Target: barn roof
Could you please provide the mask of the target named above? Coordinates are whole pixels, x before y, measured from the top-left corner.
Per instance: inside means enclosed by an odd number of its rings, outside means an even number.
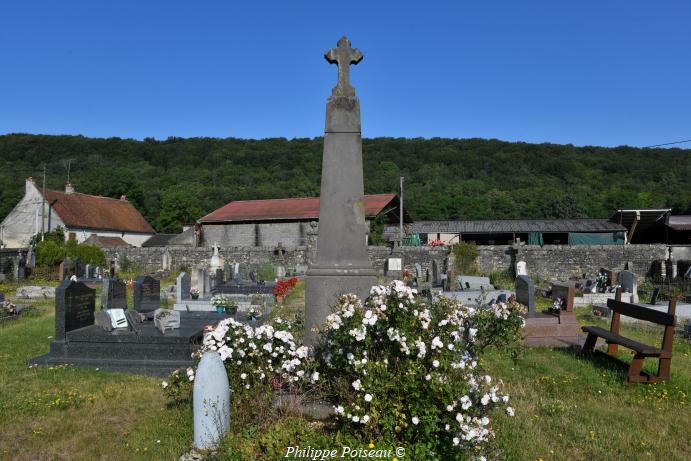
[[[315,197],[295,198],[241,201],[233,201],[201,218],[198,222],[205,223],[264,221],[291,220],[315,220],[319,218],[320,199]],[[376,217],[389,206],[393,206],[392,202],[397,198],[396,194],[364,195],[364,205],[366,217]]]
[[[68,228],[77,228],[153,234],[154,230],[134,206],[125,199],[116,199],[73,192],[69,193],[51,190],[45,190],[45,198],[48,203]]]
[[[104,248],[124,247],[131,246],[125,241],[119,237],[100,236],[96,235],[91,235],[82,243],[94,245]]]
[[[546,233],[591,232],[622,232],[627,230],[624,226],[604,219],[555,219],[521,220],[467,220],[445,221],[421,221],[411,224],[409,232],[427,234],[431,233],[476,234],[519,233],[541,232]]]

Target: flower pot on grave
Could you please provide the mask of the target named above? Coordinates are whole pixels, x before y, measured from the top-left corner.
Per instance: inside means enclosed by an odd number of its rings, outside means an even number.
[[[226,307],[225,308],[225,312],[226,314],[235,315],[237,311],[237,306],[228,306]]]
[[[216,312],[219,313],[224,313],[225,311],[225,306],[215,306]]]
[[[284,299],[284,296],[278,295],[276,295],[276,302],[278,303],[282,303]]]
[[[191,294],[191,299],[194,300],[198,300],[199,296],[199,294]]]

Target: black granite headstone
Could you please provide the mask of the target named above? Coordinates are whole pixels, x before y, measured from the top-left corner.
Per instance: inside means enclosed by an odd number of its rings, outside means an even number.
[[[82,278],[85,276],[84,269],[84,265],[80,258],[76,258],[74,261],[74,276],[75,274],[77,278]]]
[[[133,288],[134,300],[134,309],[140,312],[152,312],[160,307],[160,281],[149,276],[140,276],[135,279]]]
[[[535,312],[535,290],[533,281],[527,276],[522,275],[517,277],[515,284],[516,298],[517,302],[527,307],[528,312]]]
[[[75,282],[68,279],[56,288],[55,315],[55,341],[64,341],[67,332],[94,324],[94,319],[96,290],[90,288],[81,282]]]
[[[103,286],[101,294],[101,309],[127,309],[127,296],[126,285],[122,280],[106,278],[103,281]]]
[[[0,303],[4,302],[5,300],[5,294],[2,292],[0,292]]]
[[[224,277],[224,273],[223,269],[218,268],[215,272],[215,279],[214,283],[216,287],[219,287],[223,285]]]

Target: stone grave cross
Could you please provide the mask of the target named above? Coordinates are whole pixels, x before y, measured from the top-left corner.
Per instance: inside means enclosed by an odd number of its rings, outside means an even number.
[[[327,51],[324,56],[327,61],[332,64],[337,64],[338,68],[338,84],[332,89],[332,97],[350,97],[355,95],[355,90],[350,84],[349,76],[350,64],[357,64],[363,59],[363,55],[360,50],[351,48],[349,40],[344,35],[337,43],[337,48],[332,48]]]

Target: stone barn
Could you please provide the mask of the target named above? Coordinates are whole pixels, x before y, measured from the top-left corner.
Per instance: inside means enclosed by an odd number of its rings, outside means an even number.
[[[295,198],[241,201],[233,201],[203,217],[198,221],[202,226],[202,235],[203,245],[209,247],[217,243],[222,247],[276,247],[280,245],[284,248],[292,248],[307,245],[310,234],[316,237],[317,223],[319,218],[320,200],[317,196],[308,198]],[[399,200],[397,194],[378,194],[364,196],[365,214],[369,227],[373,228],[372,223],[391,224],[399,221]],[[404,222],[410,222],[410,218],[404,213]]]

